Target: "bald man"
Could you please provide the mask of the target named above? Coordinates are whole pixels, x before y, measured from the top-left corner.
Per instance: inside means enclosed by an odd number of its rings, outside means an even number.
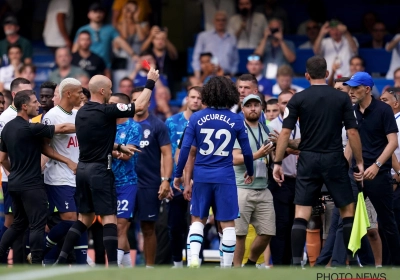
[[[46,247],[44,253],[46,264],[54,263],[57,256],[52,257],[53,254],[47,254],[51,249],[54,246],[65,237],[69,229],[77,219],[77,210],[74,198],[76,188],[75,175],[66,164],[50,159],[44,172],[44,181],[49,203],[49,211],[53,217],[58,217],[62,220],[56,223],[51,229],[46,239]],[[73,108],[80,105],[80,96],[82,92],[82,86],[79,80],[72,78],[67,78],[62,81],[58,87],[58,91],[60,96],[60,101],[58,105],[48,111],[42,122],[45,124],[53,124],[71,123],[75,124],[75,120],[77,111]],[[59,154],[71,160],[74,165],[78,162],[79,154],[79,146],[77,140],[76,133],[58,134],[51,139],[46,140],[47,144],[54,148]],[[75,246],[76,263],[80,264],[86,264],[87,234],[82,234],[80,241]]]
[[[144,110],[148,104],[155,83],[159,77],[158,70],[151,68],[148,74],[145,88],[135,102],[127,105],[122,103],[112,104],[106,104],[110,98],[112,85],[111,80],[101,75],[94,76],[89,82],[89,90],[92,98],[78,112],[76,118],[76,133],[80,151],[79,160],[76,177],[76,191],[75,198],[79,214],[78,219],[69,230],[59,257],[56,263],[66,263],[68,254],[80,237],[92,223],[96,214],[101,216],[103,227],[103,241],[109,265],[117,266],[117,249],[118,245],[117,232],[117,207],[116,190],[114,184],[114,176],[111,169],[112,151],[115,150],[130,155],[136,150],[132,147],[114,143],[116,132],[116,119],[121,118],[133,118],[135,112]]]

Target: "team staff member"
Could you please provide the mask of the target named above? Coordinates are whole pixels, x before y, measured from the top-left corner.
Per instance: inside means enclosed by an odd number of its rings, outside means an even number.
[[[365,163],[364,182],[364,193],[370,200],[376,211],[380,228],[387,242],[390,252],[391,260],[394,265],[400,265],[400,240],[393,211],[393,190],[390,172],[392,165],[392,156],[395,150],[398,146],[397,134],[398,130],[394,116],[390,106],[372,97],[371,92],[374,83],[370,75],[365,72],[357,72],[344,85],[350,86],[350,93],[352,102],[355,103],[354,110],[357,119],[362,145],[362,155]]]
[[[118,240],[118,265],[122,265],[124,267],[132,267],[132,263],[130,255],[130,247],[128,239],[128,230],[131,224],[129,220],[132,216],[135,208],[135,202],[137,190],[137,175],[135,171],[135,166],[137,162],[137,155],[131,156],[126,155],[117,151],[112,151],[113,158],[112,169],[115,176],[115,184],[117,196],[117,218]],[[130,118],[119,118],[117,121],[117,131],[115,141],[118,144],[133,147],[139,147],[142,133],[141,126]],[[117,104],[119,103],[128,105],[130,102],[130,98],[126,95],[122,93],[117,93],[112,95],[109,101],[109,104]]]
[[[114,176],[111,170],[112,150],[116,150],[131,155],[134,150],[130,147],[114,144],[116,132],[116,118],[134,117],[135,112],[144,110],[150,98],[151,92],[159,75],[157,71],[152,68],[149,72],[146,87],[137,99],[136,103],[128,104],[106,104],[110,98],[112,85],[111,80],[104,76],[96,75],[89,82],[89,89],[91,93],[91,100],[78,110],[76,118],[76,133],[80,149],[80,153],[76,179],[77,187],[75,197],[79,214],[78,219],[70,229],[67,235],[57,263],[65,263],[68,255],[76,242],[92,223],[95,215],[100,215],[103,223],[103,240],[107,255],[109,265],[117,265],[117,249],[118,245],[117,232],[117,209],[116,192],[114,184]]]
[[[276,217],[276,235],[271,238],[270,246],[273,265],[291,265],[291,248],[290,235],[293,222],[295,209],[294,208],[295,187],[297,172],[297,159],[298,151],[288,148],[285,152],[289,154],[282,160],[282,166],[284,173],[285,179],[281,186],[279,187],[273,178],[269,178],[269,188],[272,194],[274,202],[274,206]],[[292,92],[287,90],[280,93],[278,97],[278,105],[280,113],[277,118],[276,118],[269,123],[270,128],[280,133],[282,128],[284,113],[287,105],[293,96]],[[297,139],[301,138],[299,126],[297,122],[290,136],[291,139]]]
[[[354,216],[354,200],[348,172],[348,165],[343,153],[341,134],[343,122],[346,128],[350,144],[353,149],[355,159],[360,172],[354,174],[356,180],[361,181],[363,173],[363,163],[360,139],[357,130],[357,125],[352,106],[347,94],[327,86],[325,80],[329,74],[327,70],[326,62],[323,57],[315,56],[307,60],[305,78],[310,81],[311,86],[303,91],[294,95],[288,104],[284,112],[282,130],[278,139],[273,175],[280,186],[284,180],[284,175],[282,163],[290,135],[299,118],[302,136],[299,147],[300,153],[296,180],[295,201],[296,206],[294,223],[292,229],[292,249],[293,265],[300,267],[306,238],[306,228],[311,215],[312,207],[318,198],[323,182],[326,185],[343,218],[343,228],[344,242],[346,249],[349,242]],[[348,256],[351,264],[356,264],[356,260],[352,258],[352,254],[348,249]]]
[[[3,226],[0,232],[0,241],[4,233],[13,222],[12,205],[12,199],[8,193],[8,173],[1,167],[2,182],[2,186],[4,199],[5,221]],[[24,78],[17,78],[12,81],[10,86],[11,94],[12,98],[15,98],[16,93],[23,90],[32,90],[32,85],[31,87],[30,81]],[[1,114],[0,119],[0,133],[6,124],[17,116],[17,111],[14,105],[13,101],[10,106]],[[18,246],[14,246],[14,263],[16,263],[15,260],[21,261],[23,252],[19,249],[23,247]],[[0,259],[0,262],[5,262],[8,260],[4,259],[4,260]],[[6,254],[6,259],[9,254]],[[15,249],[18,247],[17,251]]]
[[[249,256],[246,265],[255,266],[257,260],[267,247],[271,239],[275,234],[275,214],[272,195],[267,184],[268,178],[266,157],[274,150],[273,143],[264,145],[264,141],[268,139],[268,135],[259,122],[259,118],[262,113],[262,99],[257,95],[250,94],[243,99],[242,109],[245,119],[245,124],[248,130],[248,137],[250,146],[253,153],[253,166],[255,173],[255,180],[250,184],[246,184],[243,174],[246,172],[242,150],[237,140],[236,140],[232,151],[236,182],[238,189],[238,198],[240,217],[235,221],[236,241],[236,247],[234,257],[234,267],[241,267],[243,258],[245,251],[245,244],[250,222],[254,227],[257,235],[252,243]]]
[[[3,129],[0,150],[0,161],[4,168],[10,172],[9,181],[9,194],[13,200],[13,207],[15,219],[10,227],[4,234],[0,243],[0,258],[2,258],[11,244],[29,227],[30,231],[29,241],[33,264],[41,264],[43,257],[43,240],[44,232],[47,216],[47,196],[42,181],[40,163],[41,153],[53,158],[54,156],[47,145],[43,145],[43,138],[52,138],[55,133],[69,133],[75,131],[75,126],[72,124],[62,124],[54,126],[49,126],[41,124],[30,124],[29,119],[38,115],[39,105],[35,93],[31,90],[17,92],[14,101],[17,112],[17,117],[10,121]]]
[[[152,267],[155,262],[157,245],[157,241],[155,229],[155,224],[158,219],[161,202],[164,198],[171,198],[172,192],[170,185],[173,166],[172,155],[172,150],[167,128],[163,122],[154,116],[149,114],[148,108],[149,102],[142,111],[135,114],[134,120],[140,124],[143,134],[140,143],[141,153],[138,154],[138,161],[136,167],[136,171],[138,175],[137,209],[144,241],[143,247],[145,259],[145,263],[147,267]],[[133,89],[132,100],[134,101],[138,99],[144,89],[141,87]]]
[[[188,203],[184,198],[182,192],[179,192],[174,189],[174,196],[169,205],[168,221],[170,234],[170,241],[173,261],[175,267],[183,267],[182,258],[182,247],[187,228],[186,224],[187,216]],[[172,155],[175,155],[181,137],[190,117],[194,113],[202,109],[201,94],[202,87],[193,87],[189,89],[186,99],[186,110],[167,119],[165,123],[168,129],[168,133],[170,138],[172,149]],[[175,161],[174,162],[174,169],[176,168]]]

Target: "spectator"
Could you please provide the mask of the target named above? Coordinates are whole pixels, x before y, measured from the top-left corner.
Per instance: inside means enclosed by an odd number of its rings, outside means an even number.
[[[5,108],[4,110],[5,106],[5,100],[4,96],[0,91],[0,115],[4,112]]]
[[[278,19],[282,22],[282,30],[284,30],[287,34],[289,30],[289,22],[288,17],[286,12],[283,8],[278,5],[278,1],[276,0],[265,0],[265,4],[262,8],[262,10],[265,15],[267,19],[277,18]]]
[[[213,57],[212,53],[206,52],[208,53],[201,53],[200,56],[200,79],[196,81],[191,79],[191,85],[195,84],[200,85],[205,83],[210,78],[214,76],[222,76],[224,75],[223,70],[218,64],[216,59],[213,59]]]
[[[214,15],[219,11],[224,11],[226,14],[227,18],[231,18],[235,13],[235,5],[236,5],[234,0],[222,0],[218,1],[212,0],[201,0],[203,8],[204,23],[204,27],[205,31],[210,31],[214,30],[215,26],[215,18],[212,16]]]
[[[13,97],[12,96],[11,91],[7,90],[3,90],[2,94],[3,94],[5,102],[4,105],[4,111],[11,105],[13,101]]]
[[[378,21],[377,16],[377,14],[373,12],[368,12],[363,15],[362,24],[362,33],[366,33],[370,34],[373,32],[373,28],[374,24]]]
[[[138,57],[135,53],[125,40],[121,38],[117,30],[113,26],[108,24],[104,25],[103,22],[105,15],[105,11],[103,7],[100,3],[93,3],[89,8],[88,16],[90,23],[78,29],[77,33],[78,35],[84,30],[89,32],[91,36],[92,43],[90,49],[94,53],[103,58],[107,68],[110,69],[111,67],[111,44],[115,45],[119,48],[125,50],[132,59],[136,59]],[[74,42],[73,48],[73,52],[76,52],[78,50],[77,37],[76,35]]]
[[[0,70],[0,92],[4,90],[4,89],[9,90],[10,90],[10,85],[13,80],[20,75],[19,69],[21,68],[22,64],[21,60],[22,56],[22,50],[20,46],[18,45],[10,45],[7,52],[8,56],[8,59],[10,63],[8,66],[1,67]]]
[[[249,56],[248,55],[247,61],[248,61],[246,66],[249,73],[255,76],[258,82],[258,91],[264,95],[271,96],[272,96],[272,85],[271,81],[265,78],[262,74],[263,68],[264,68],[263,64],[262,59],[259,55],[253,54]]]
[[[366,48],[381,49],[385,48],[386,42],[387,44],[385,37],[386,33],[387,33],[385,24],[382,22],[375,22],[373,26],[371,36],[372,36],[372,40],[361,45],[361,48]]]
[[[73,22],[73,8],[70,0],[51,0],[48,6],[43,34],[45,45],[51,48],[55,51],[58,47],[66,47],[71,48],[72,44],[69,36],[72,28]]]
[[[265,75],[267,79],[274,79],[277,73],[278,68],[282,65],[291,63],[295,61],[296,57],[295,50],[295,46],[293,42],[283,39],[283,30],[282,21],[278,19],[274,18],[269,21],[269,26],[265,29],[264,36],[260,43],[255,51],[255,53],[263,57],[264,65],[265,70],[266,68],[266,75]]]
[[[22,50],[22,61],[27,64],[32,63],[32,58],[33,50],[30,41],[23,37],[18,34],[19,29],[19,25],[17,19],[13,16],[9,16],[4,19],[3,23],[4,33],[6,36],[6,38],[0,41],[0,51],[1,61],[2,65],[8,65],[9,63],[7,53],[8,47],[11,45],[19,45]]]
[[[32,64],[24,64],[20,69],[20,77],[22,77],[30,81],[32,88],[35,92],[38,100],[40,100],[39,96],[40,86],[40,85],[35,83],[36,71],[36,66]]]
[[[76,42],[77,46],[77,51],[72,55],[72,59],[71,64],[76,66],[80,68],[88,73],[89,77],[93,77],[95,75],[104,75],[110,78],[110,70],[106,68],[105,62],[101,57],[94,53],[90,51],[91,43],[91,39],[89,31],[83,31],[79,34]]]
[[[322,55],[325,59],[327,63],[327,69],[332,69],[333,64],[337,64],[338,69],[337,70],[334,78],[345,76],[350,76],[350,72],[349,65],[346,61],[350,61],[350,58],[357,54],[358,48],[358,44],[356,40],[350,33],[345,25],[336,20],[331,20],[330,22],[326,22],[322,27],[313,47],[314,53],[317,55]],[[329,33],[329,37],[324,39],[324,36]]]
[[[153,26],[151,30],[150,35],[143,44],[141,48],[142,52],[146,50],[152,53],[156,60],[157,68],[159,71],[159,73],[167,77],[170,86],[174,80],[174,74],[176,70],[174,66],[174,62],[178,57],[178,53],[176,48],[168,39],[168,29],[161,29],[157,26]]]
[[[263,36],[264,31],[267,27],[267,21],[264,15],[260,13],[254,12],[253,6],[251,0],[239,0],[238,3],[239,14],[232,16],[229,21],[228,28],[231,34],[235,34],[237,41],[237,49],[255,49],[258,45]]]
[[[200,53],[211,52],[218,62],[218,63],[226,74],[232,75],[236,74],[239,61],[239,56],[236,44],[236,38],[226,31],[227,14],[222,11],[218,11],[214,17],[214,22],[215,30],[207,31],[202,32],[198,35],[194,49],[192,60],[192,65],[196,78],[200,81],[200,62],[199,64]]]
[[[171,94],[169,89],[167,88],[169,87],[161,86],[157,88],[156,89],[155,93],[156,107],[154,111],[154,115],[160,119],[161,121],[165,122],[167,118],[171,117],[174,114],[178,113],[178,110],[174,111],[172,109],[169,104],[169,102],[171,99]]]
[[[320,27],[318,23],[317,22],[313,20],[309,20],[306,24],[306,34],[309,40],[299,46],[299,49],[312,49],[315,42],[318,36],[320,29]]]
[[[288,65],[282,65],[278,70],[276,78],[276,82],[277,82],[272,88],[272,93],[274,97],[277,97],[281,92],[286,91],[290,91],[294,93],[304,90],[302,87],[292,84],[292,80],[294,76],[293,69]]]
[[[78,80],[80,81],[78,82],[81,82],[82,87],[88,88],[89,84],[89,80],[90,80],[88,76],[85,74],[83,75],[81,75],[76,78]]]
[[[129,77],[125,77],[119,81],[119,87],[118,92],[120,92],[130,97],[131,97],[133,88],[133,84],[132,81]]]
[[[392,52],[392,55],[390,64],[389,69],[386,75],[386,79],[393,79],[393,75],[395,70],[400,67],[400,34],[396,34],[392,40],[388,43],[387,43],[385,47],[386,51],[391,52]]]
[[[69,77],[74,78],[76,78],[82,75],[86,75],[87,77],[87,73],[79,67],[72,65],[71,64],[72,57],[70,51],[67,47],[61,47],[56,50],[55,57],[56,65],[59,67],[50,73],[49,80],[57,84],[58,84],[64,79]]]
[[[385,86],[382,91],[382,94],[387,91],[388,91],[388,89],[393,87],[398,88],[400,88],[400,68],[398,68],[394,71],[392,79],[394,80],[394,84],[388,85]]]
[[[121,37],[128,42],[128,43],[134,51],[136,53],[140,53],[142,44],[149,35],[149,26],[148,22],[144,21],[140,21],[140,12],[137,1],[129,0],[124,6],[122,10],[121,20],[115,25],[120,34]]]
[[[272,98],[273,99],[269,99],[266,103],[265,114],[266,122],[267,126],[273,120],[278,117],[280,110],[279,111],[278,99]]]
[[[123,9],[126,4],[129,0],[114,0],[114,2],[112,8],[112,25],[116,28],[118,28],[118,23],[123,20]],[[151,8],[150,4],[148,0],[136,0],[138,12],[138,17],[137,15],[138,22],[143,22],[147,21],[148,17],[151,12]]]

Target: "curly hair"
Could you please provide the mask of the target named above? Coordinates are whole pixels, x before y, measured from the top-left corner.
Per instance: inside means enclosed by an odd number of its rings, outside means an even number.
[[[228,78],[221,76],[211,78],[203,87],[202,96],[202,101],[205,105],[209,107],[222,108],[230,108],[235,105],[239,103],[239,93],[237,89],[235,84]]]

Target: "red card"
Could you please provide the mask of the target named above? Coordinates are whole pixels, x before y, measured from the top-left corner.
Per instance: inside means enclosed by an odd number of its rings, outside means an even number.
[[[147,69],[145,70],[150,70],[151,67],[147,60],[143,60],[142,64],[143,68]]]

